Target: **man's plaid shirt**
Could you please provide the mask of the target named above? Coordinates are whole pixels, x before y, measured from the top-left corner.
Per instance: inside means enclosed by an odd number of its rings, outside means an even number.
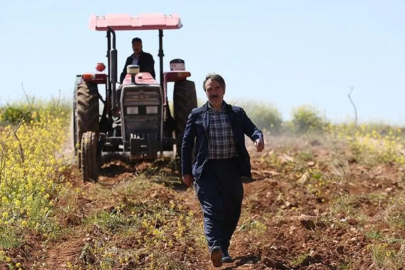
[[[230,158],[238,156],[238,155],[234,140],[234,135],[230,125],[227,112],[226,113],[224,105],[219,112],[217,112],[209,106],[210,127],[209,128],[209,159],[223,159]]]

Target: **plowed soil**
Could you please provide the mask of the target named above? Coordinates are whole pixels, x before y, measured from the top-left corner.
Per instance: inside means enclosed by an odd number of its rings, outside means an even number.
[[[265,150],[261,153],[256,153],[250,142],[247,142],[253,169],[253,179],[245,179],[244,186],[245,191],[242,215],[229,250],[235,261],[223,265],[220,269],[383,269],[380,263],[370,247],[388,238],[399,239],[404,238],[404,228],[391,222],[403,205],[394,201],[403,194],[403,177],[402,168],[394,164],[365,165],[343,146],[320,135],[297,137],[276,137],[268,136]],[[72,190],[78,190],[81,195],[67,196],[57,204],[60,224],[68,229],[60,239],[45,244],[33,236],[27,237],[27,248],[16,250],[16,256],[24,257],[26,263],[36,269],[90,269],[146,269],[155,260],[161,263],[156,269],[213,269],[202,236],[202,218],[199,204],[192,190],[181,183],[175,161],[165,160],[148,163],[131,164],[120,160],[106,160],[102,167],[99,183],[82,183],[80,173],[74,163],[65,175],[64,182],[73,184]],[[130,211],[125,212],[130,202],[141,202],[150,207],[157,205],[169,205],[171,201],[182,208],[177,213],[195,212],[192,218],[193,225],[184,234],[184,240],[173,240],[173,247],[161,245],[158,241],[152,249],[137,236],[137,232],[122,234],[117,231],[83,221],[96,213],[115,211],[121,204],[125,215],[130,215]],[[120,251],[113,256],[113,266],[102,268],[100,264],[104,259],[101,245],[99,254],[94,250],[86,253],[86,247],[94,247],[96,242],[106,246],[112,242]],[[132,254],[128,260],[119,262],[118,254],[135,252],[146,249],[136,260]],[[173,224],[173,235],[176,230],[176,216],[169,217],[162,223]],[[388,248],[400,255],[400,244],[394,241]],[[67,213],[60,209],[66,209],[68,204],[73,210]],[[402,269],[399,265],[389,267],[384,269]],[[150,182],[150,186],[142,187],[142,182]],[[162,254],[159,261],[155,254]],[[154,257],[149,256],[153,251]]]

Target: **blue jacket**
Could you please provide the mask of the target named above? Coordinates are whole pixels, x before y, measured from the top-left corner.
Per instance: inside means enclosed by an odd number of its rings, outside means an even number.
[[[186,125],[182,143],[181,154],[181,161],[182,175],[188,174],[193,176],[195,180],[199,180],[205,164],[208,159],[209,110],[207,101],[202,107],[193,109],[189,115]],[[224,103],[234,135],[235,144],[237,148],[242,176],[251,177],[251,170],[250,157],[245,145],[245,134],[253,141],[259,139],[263,139],[263,134],[254,124],[247,115],[243,108]],[[196,142],[195,148],[196,152],[194,160],[193,159],[193,154],[194,142]]]

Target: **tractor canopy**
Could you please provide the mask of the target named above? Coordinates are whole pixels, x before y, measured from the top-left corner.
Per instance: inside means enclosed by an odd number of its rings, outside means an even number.
[[[109,26],[113,30],[119,31],[128,30],[162,30],[179,29],[183,26],[180,18],[177,14],[165,15],[161,13],[150,13],[140,14],[136,16],[132,16],[128,14],[113,13],[102,16],[91,15],[89,23],[89,29],[97,31],[107,31]]]

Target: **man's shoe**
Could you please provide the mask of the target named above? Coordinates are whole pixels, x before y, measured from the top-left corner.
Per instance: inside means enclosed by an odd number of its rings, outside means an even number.
[[[213,264],[214,267],[218,267],[222,266],[222,251],[220,247],[216,246],[212,248],[210,256],[211,256],[211,260]]]
[[[222,257],[222,262],[224,263],[228,263],[233,262],[233,260],[229,254],[228,251],[224,251],[226,252],[223,252]]]

